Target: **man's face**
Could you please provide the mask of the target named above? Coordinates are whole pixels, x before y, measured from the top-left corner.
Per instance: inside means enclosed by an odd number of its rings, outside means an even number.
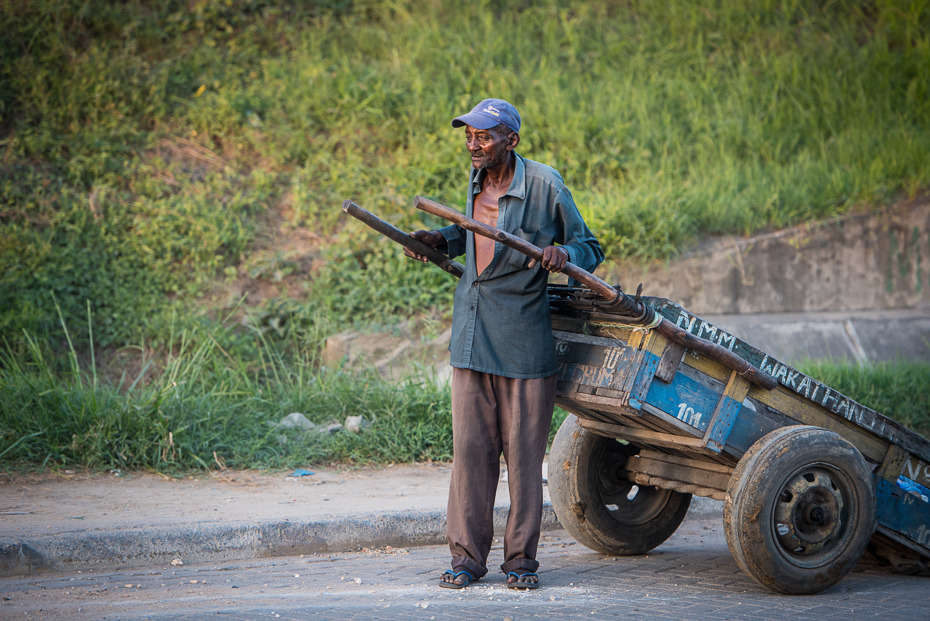
[[[509,153],[512,148],[510,136],[492,129],[488,130],[477,129],[467,125],[465,127],[466,145],[471,157],[473,167],[478,170],[499,168],[508,162]]]

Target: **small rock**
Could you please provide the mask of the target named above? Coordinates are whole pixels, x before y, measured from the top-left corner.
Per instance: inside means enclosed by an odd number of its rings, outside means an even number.
[[[177,558],[171,561],[171,565],[176,566],[180,566],[184,564],[180,558]]]
[[[288,443],[288,439],[287,435],[283,434],[279,434],[277,437],[278,442],[280,446],[284,446]]]
[[[303,414],[299,412],[295,412],[286,416],[279,422],[279,426],[288,429],[294,429],[296,428],[308,431],[316,429],[317,426],[313,423]]]
[[[363,416],[348,416],[345,421],[344,426],[345,430],[354,433],[358,433],[370,426],[371,423]]]
[[[343,424],[334,423],[336,424],[331,424],[326,427],[326,431],[331,434],[337,433],[343,430]]]
[[[362,584],[362,579],[360,578],[355,578],[354,581],[357,584]]]

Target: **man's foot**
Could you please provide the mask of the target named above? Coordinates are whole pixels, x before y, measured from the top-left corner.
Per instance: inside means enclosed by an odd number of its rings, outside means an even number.
[[[466,587],[473,582],[477,580],[471,572],[464,567],[460,566],[452,570],[448,570],[443,573],[440,578],[440,587],[455,589],[461,589]]]
[[[539,585],[539,579],[537,574],[532,572],[528,572],[520,574],[516,572],[507,572],[507,584],[508,588],[517,589],[537,589]]]

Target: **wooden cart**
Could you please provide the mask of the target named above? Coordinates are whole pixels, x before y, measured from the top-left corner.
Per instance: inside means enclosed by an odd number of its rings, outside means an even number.
[[[738,566],[761,584],[781,593],[808,595],[831,587],[851,570],[871,542],[878,553],[921,568],[930,556],[930,442],[665,299],[631,296],[569,263],[563,271],[586,287],[549,286],[550,303],[560,365],[557,404],[572,413],[561,426],[551,449],[548,473],[551,499],[560,523],[581,543],[605,554],[630,555],[648,552],[673,534],[685,517],[693,494],[723,500],[725,536]],[[419,196],[414,206],[541,260],[542,251],[529,243]],[[343,210],[458,277],[463,267],[347,200]]]
[[[930,486],[930,442],[923,438],[662,298],[641,298],[663,319],[697,337],[725,347],[776,379],[779,385],[771,390],[753,384],[739,373],[658,333],[586,304],[593,294],[581,289],[552,286],[550,294],[560,365],[557,404],[573,414],[561,426],[550,453],[549,486],[554,509],[562,525],[581,543],[604,554],[642,554],[670,538],[684,518],[693,494],[723,500],[725,536],[737,564],[758,582],[778,592],[793,594],[815,593],[830,587],[851,570],[872,540],[878,549],[920,562],[930,556],[930,502],[899,487],[898,482]]]

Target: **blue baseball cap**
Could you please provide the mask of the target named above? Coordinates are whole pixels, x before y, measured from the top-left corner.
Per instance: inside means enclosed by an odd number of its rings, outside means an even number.
[[[518,133],[522,122],[519,113],[514,106],[503,99],[484,99],[468,113],[455,118],[451,121],[452,127],[457,128],[468,125],[477,129],[488,130],[499,124],[503,124]]]

